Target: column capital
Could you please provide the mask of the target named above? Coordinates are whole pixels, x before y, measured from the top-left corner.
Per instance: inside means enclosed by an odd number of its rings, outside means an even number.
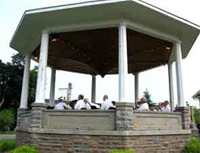
[[[41,33],[44,34],[48,34],[49,36],[50,32],[50,31],[46,29],[43,29]]]
[[[45,103],[32,103],[31,105],[32,109],[42,109],[40,110],[46,109],[48,105]]]
[[[123,26],[127,27],[127,25],[128,25],[126,21],[120,21],[119,26]]]

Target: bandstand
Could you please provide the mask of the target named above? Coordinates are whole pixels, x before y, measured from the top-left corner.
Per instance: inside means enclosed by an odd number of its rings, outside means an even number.
[[[29,10],[24,13],[11,41],[10,46],[16,50],[26,55],[20,107],[18,111],[17,132],[17,137],[18,145],[26,144],[38,146],[41,152],[47,152],[51,153],[60,152],[107,152],[113,149],[122,149],[126,148],[135,150],[139,153],[180,152],[191,136],[193,129],[188,107],[184,107],[184,97],[183,90],[181,60],[187,56],[199,33],[200,27],[192,23],[144,2],[136,0],[105,0],[103,1],[96,1]],[[92,75],[92,101],[95,101],[96,75],[119,74],[119,90],[118,95],[119,97],[116,110],[100,111],[102,110],[46,110],[45,93],[46,69],[48,65],[52,69],[50,95],[50,104],[54,104],[54,98],[56,70],[62,70],[87,74]],[[133,103],[127,102],[127,74],[135,74],[135,99],[138,99],[139,77],[139,73],[168,63],[170,100],[172,107],[177,111],[172,113],[152,112],[140,112],[132,109]],[[28,89],[29,79],[30,59],[36,60],[39,64],[35,101],[32,105],[32,110],[27,110]],[[176,68],[178,107],[174,107],[174,97],[172,67],[173,62],[176,64]]]

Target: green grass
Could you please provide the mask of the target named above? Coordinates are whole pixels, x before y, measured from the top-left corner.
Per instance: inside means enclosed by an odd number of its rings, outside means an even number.
[[[16,146],[16,140],[14,139],[3,139],[5,140],[0,140],[0,152],[10,151],[11,150],[15,148]]]
[[[16,134],[16,131],[0,131],[0,135],[5,135],[12,134]]]

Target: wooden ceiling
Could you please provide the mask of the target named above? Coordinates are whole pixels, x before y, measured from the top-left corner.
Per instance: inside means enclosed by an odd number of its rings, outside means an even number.
[[[118,73],[118,28],[106,28],[104,29],[86,30],[84,31],[68,32],[52,34],[50,36],[49,46],[48,61],[48,65],[56,68],[57,69],[88,74],[92,74],[99,75],[103,76],[107,74],[114,74]],[[172,43],[156,38],[147,35],[128,29],[127,30],[128,68],[129,73],[134,73],[143,71],[166,64],[168,62],[172,49]],[[39,55],[39,45],[32,54]]]

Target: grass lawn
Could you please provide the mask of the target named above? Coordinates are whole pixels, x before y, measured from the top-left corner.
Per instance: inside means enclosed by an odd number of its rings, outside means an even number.
[[[0,131],[0,135],[7,134],[5,135],[12,134],[16,134],[16,131]]]
[[[16,140],[14,139],[3,139],[5,140],[0,140],[0,152],[3,152],[13,150],[16,146]]]

